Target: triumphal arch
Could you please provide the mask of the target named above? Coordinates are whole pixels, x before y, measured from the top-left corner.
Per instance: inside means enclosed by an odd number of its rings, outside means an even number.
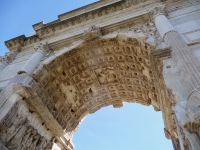
[[[73,150],[72,138],[73,134],[78,128],[83,118],[106,106],[111,105],[116,108],[122,107],[124,102],[137,103],[148,106],[152,105],[156,111],[161,111],[163,116],[165,137],[172,140],[174,150],[200,150],[200,27],[200,0],[102,0],[97,2],[64,14],[59,15],[57,20],[46,24],[42,22],[32,25],[36,33],[29,37],[23,35],[4,42],[10,51],[0,58],[0,150],[19,150],[23,149],[40,150],[46,149],[65,150]]]

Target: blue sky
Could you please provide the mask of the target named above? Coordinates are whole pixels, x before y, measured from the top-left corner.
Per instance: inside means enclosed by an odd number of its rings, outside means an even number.
[[[78,130],[74,135],[73,142],[75,146],[75,150],[135,150],[173,150],[172,146],[171,141],[166,139],[163,130],[164,126],[163,124],[161,112],[155,112],[151,106],[148,107],[137,104],[133,104],[125,103],[124,107],[119,109],[115,109],[111,106],[103,108],[95,113],[96,114],[88,115],[87,117],[83,122]],[[0,0],[0,18],[1,22],[0,31],[0,56],[4,55],[4,53],[8,51],[3,42],[23,34],[30,36],[34,31],[32,27],[33,24],[43,21],[47,23],[57,19],[58,15],[85,5],[95,2],[95,0],[75,0],[71,1],[67,0]]]

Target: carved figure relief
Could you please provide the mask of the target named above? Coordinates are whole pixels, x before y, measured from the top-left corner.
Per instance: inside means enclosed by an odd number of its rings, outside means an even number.
[[[110,67],[106,67],[108,68],[104,68],[97,70],[96,71],[97,76],[100,83],[101,84],[112,83],[116,83],[117,81],[117,75],[115,73],[114,68]]]
[[[31,117],[26,110],[28,108],[25,108],[24,102],[20,100],[15,104],[11,110],[5,117],[1,122],[0,129],[0,142],[10,150],[25,150],[29,149],[32,150],[36,150],[36,147],[41,147],[42,150],[46,148],[45,142],[47,143],[51,143],[51,139],[42,136],[41,133],[38,133],[38,127],[36,130],[31,124],[31,123],[35,126],[37,125],[33,123],[37,121],[36,117],[34,121],[30,119],[32,118]],[[7,121],[9,118],[9,122]],[[42,145],[41,143],[40,141],[42,141]]]
[[[98,27],[94,25],[93,25],[88,28],[89,29],[84,31],[84,35],[83,36],[85,40],[89,40],[100,37],[101,35],[100,27]]]

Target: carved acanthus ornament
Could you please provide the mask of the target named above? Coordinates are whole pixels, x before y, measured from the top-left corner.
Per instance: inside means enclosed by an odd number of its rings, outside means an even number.
[[[19,51],[18,50],[14,50],[16,51],[6,53],[5,56],[1,57],[0,58],[0,63],[4,63],[2,64],[7,65],[9,64],[15,59],[17,54],[18,54]]]
[[[167,16],[166,9],[166,8],[165,4],[160,4],[158,5],[152,9],[147,11],[149,12],[151,18],[152,18],[153,21],[158,15],[163,15]]]
[[[93,25],[91,26],[90,26],[88,30],[85,30],[83,36],[84,40],[87,40],[85,41],[90,40],[101,37],[102,36],[100,27],[98,27],[94,25]]]
[[[130,27],[125,31],[130,32],[137,34],[142,34],[148,37],[155,37],[156,30],[155,25],[150,19],[149,22],[134,26]]]
[[[34,44],[34,49],[35,51],[43,53],[44,55],[48,55],[50,52],[50,50],[47,42],[41,42],[39,43],[35,45]]]

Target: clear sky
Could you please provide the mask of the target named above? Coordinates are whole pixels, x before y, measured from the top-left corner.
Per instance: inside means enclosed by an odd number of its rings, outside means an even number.
[[[173,150],[172,146],[171,141],[166,139],[164,134],[162,116],[161,112],[155,112],[151,106],[148,107],[136,104],[125,103],[124,107],[119,109],[115,109],[111,106],[103,108],[95,113],[96,114],[88,115],[87,117],[82,123],[79,129],[74,135],[73,142],[75,146],[75,150]],[[85,5],[95,2],[95,0],[72,0],[74,1],[66,0],[0,0],[0,56],[4,55],[4,53],[8,51],[3,42],[23,34],[26,36],[30,36],[34,31],[32,27],[33,24],[43,21],[47,23],[57,19],[58,15]]]

